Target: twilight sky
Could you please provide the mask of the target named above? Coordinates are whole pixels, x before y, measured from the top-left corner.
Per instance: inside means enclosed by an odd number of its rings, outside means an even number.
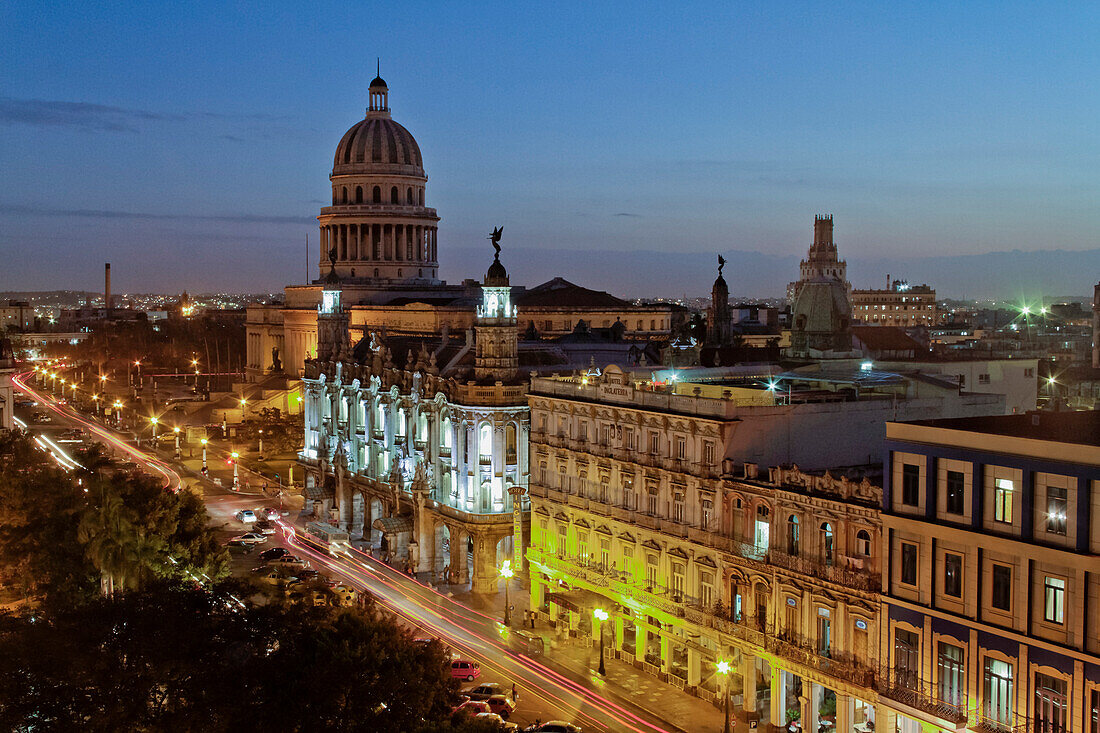
[[[837,243],[850,266],[1021,250],[1096,250],[1100,228],[1097,172],[1100,168],[1100,5],[1092,3],[658,3],[319,3],[51,4],[7,0],[0,16],[0,289],[101,288],[102,262],[112,261],[116,291],[272,290],[305,279],[304,237],[311,237],[309,277],[316,277],[316,213],[328,194],[333,151],[343,132],[362,116],[378,55],[394,115],[420,143],[429,177],[427,202],[440,213],[441,275],[451,281],[482,274],[490,260],[446,255],[483,246],[492,226],[505,225],[504,249],[522,269],[525,250],[561,250],[575,273],[586,250],[683,253],[688,280],[673,282],[655,270],[649,285],[617,280],[613,267],[579,278],[587,285],[631,295],[704,294],[713,278],[714,252],[757,252],[795,262],[791,274],[737,272],[730,289],[751,295],[779,294],[808,246],[815,212],[835,214]],[[1099,273],[1045,272],[1045,283],[1067,277],[1067,292],[1083,292]],[[538,272],[524,280],[532,285],[559,272]]]

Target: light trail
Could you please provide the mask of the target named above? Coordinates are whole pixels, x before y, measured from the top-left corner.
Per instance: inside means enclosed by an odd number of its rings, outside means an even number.
[[[444,639],[453,646],[482,661],[483,665],[508,677],[516,678],[537,697],[583,718],[586,726],[593,725],[603,729],[628,730],[643,733],[650,731],[667,733],[665,729],[646,720],[589,688],[524,655],[518,654],[498,639],[462,624],[460,620],[490,626],[499,635],[507,631],[499,621],[449,598],[357,550],[352,551],[365,559],[358,560],[350,554],[335,559],[304,536],[281,520],[287,540],[320,565],[358,586],[372,591],[380,605]],[[580,708],[585,705],[593,707],[593,712],[605,716],[603,720]],[[506,667],[496,661],[502,655],[512,664]]]
[[[59,404],[50,396],[36,390],[27,384],[26,379],[33,372],[24,372],[13,376],[12,381],[21,392],[36,400],[43,406],[63,417],[82,426],[116,449],[130,456],[135,461],[160,474],[165,480],[164,488],[178,492],[182,487],[182,479],[178,473],[162,461],[130,445],[116,436],[113,432],[97,423],[87,420],[70,408]]]

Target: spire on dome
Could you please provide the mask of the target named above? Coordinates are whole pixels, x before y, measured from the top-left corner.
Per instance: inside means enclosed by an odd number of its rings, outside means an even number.
[[[367,112],[389,112],[388,101],[388,87],[385,81],[380,77],[380,57],[376,61],[376,76],[371,82],[369,86],[369,106]]]

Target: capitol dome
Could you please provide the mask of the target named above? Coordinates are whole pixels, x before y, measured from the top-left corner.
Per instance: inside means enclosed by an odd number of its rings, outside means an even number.
[[[386,115],[373,116],[368,110],[368,116],[351,127],[343,136],[336,150],[333,166],[333,175],[381,174],[411,175],[419,178],[425,176],[420,148],[411,134],[405,127],[390,118],[387,110]]]

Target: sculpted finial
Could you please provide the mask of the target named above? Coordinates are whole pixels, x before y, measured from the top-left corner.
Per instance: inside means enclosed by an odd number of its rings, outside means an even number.
[[[495,249],[495,256],[499,258],[501,248],[499,243],[502,235],[503,227],[496,227],[488,238],[492,241],[491,242]]]
[[[722,274],[722,271],[726,263],[725,259],[720,253],[718,256],[718,274],[721,278]]]

